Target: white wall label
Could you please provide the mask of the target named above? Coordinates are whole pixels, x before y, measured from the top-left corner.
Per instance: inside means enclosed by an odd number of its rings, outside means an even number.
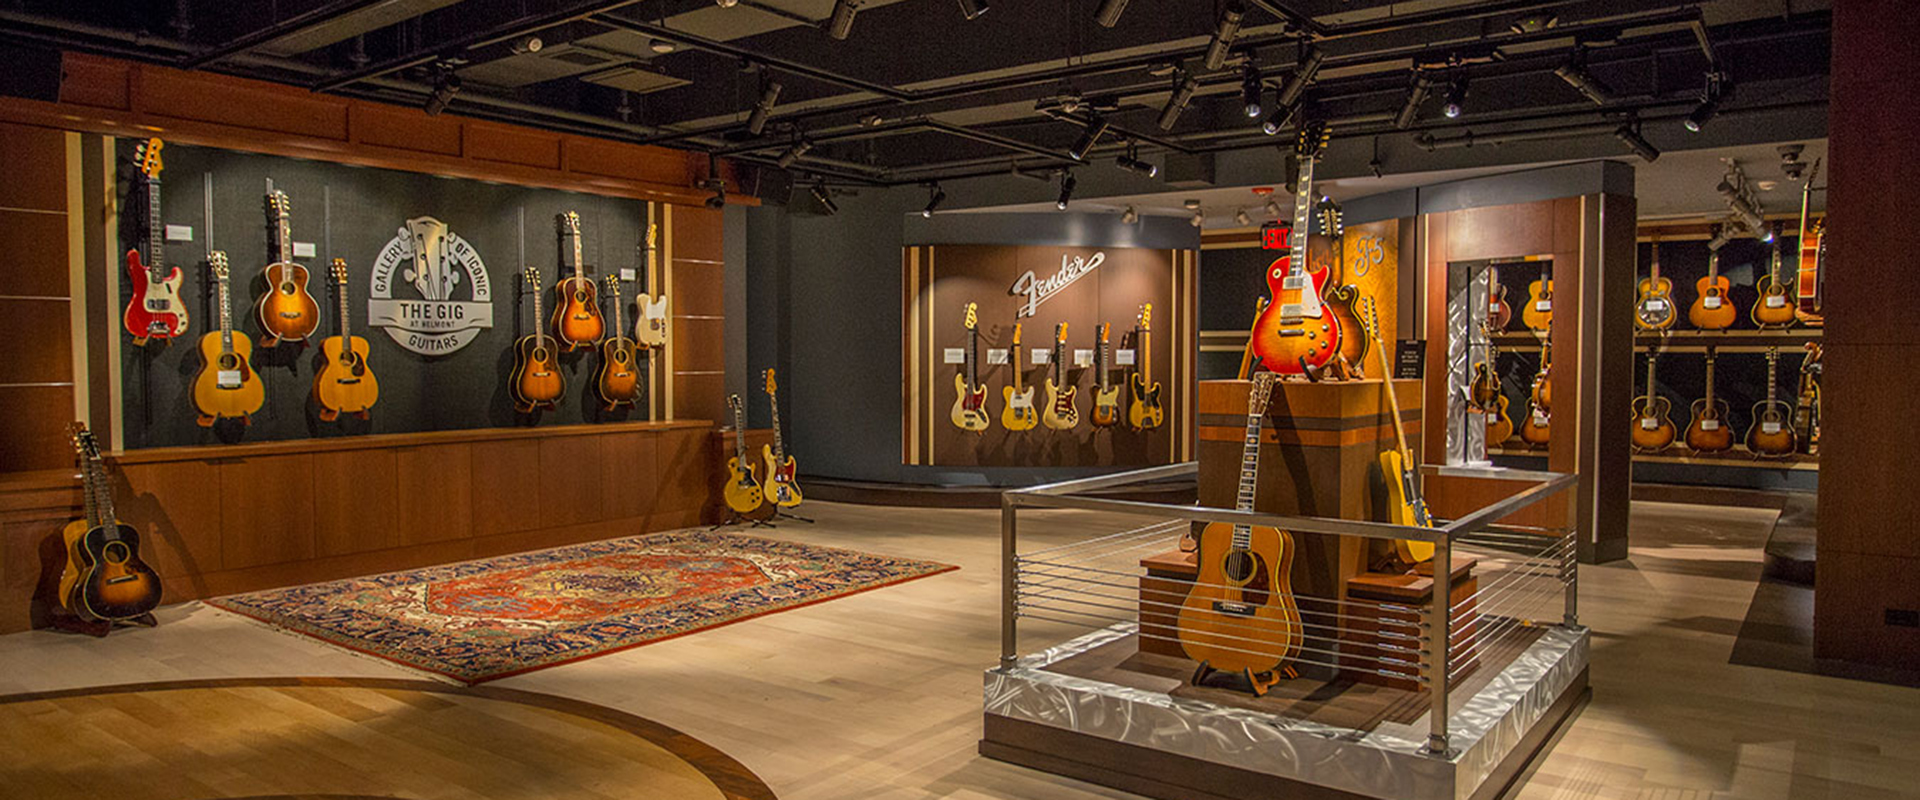
[[[964,348],[945,348],[943,360],[945,364],[961,364],[965,362],[966,358],[966,352]]]
[[[1051,353],[1051,348],[1033,348],[1028,362],[1037,365],[1050,363]]]
[[[1717,420],[1702,420],[1699,428],[1703,431],[1716,431],[1720,429],[1720,422]]]
[[[990,365],[1003,365],[1009,363],[1010,355],[1009,349],[1001,348],[989,348],[986,353],[986,362]]]
[[[1121,366],[1126,366],[1136,364],[1136,351],[1133,349],[1119,349],[1114,351],[1115,360],[1115,364]]]
[[[619,281],[634,282],[637,278],[635,269],[631,268],[621,268],[618,272]]]
[[[216,373],[216,385],[221,388],[228,389],[238,388],[242,383],[242,372],[238,370],[218,370]]]
[[[1762,422],[1761,427],[1762,433],[1770,435],[1777,434],[1781,431],[1782,427],[1781,423],[1777,422]]]
[[[1094,351],[1091,349],[1075,349],[1073,357],[1074,364],[1079,367],[1089,367],[1093,365],[1094,359]]]
[[[1786,306],[1786,298],[1781,295],[1770,295],[1765,298],[1765,305],[1769,308],[1779,308]]]
[[[1535,303],[1535,310],[1538,312],[1547,312],[1551,311],[1551,300],[1542,300]]]
[[[1644,305],[1647,312],[1664,312],[1667,308],[1667,301],[1655,298],[1647,300]]]
[[[1532,421],[1535,426],[1545,426],[1549,425],[1549,420],[1548,416],[1537,409],[1532,412]]]
[[[310,242],[293,242],[293,258],[316,258],[317,252],[315,244]]]
[[[1708,309],[1718,309],[1722,304],[1721,298],[1713,295],[1702,297],[1702,307]]]
[[[165,228],[165,240],[172,242],[193,242],[193,226],[168,224]]]
[[[1642,418],[1640,422],[1640,427],[1644,430],[1655,430],[1659,428],[1659,424],[1657,420],[1652,418]]]

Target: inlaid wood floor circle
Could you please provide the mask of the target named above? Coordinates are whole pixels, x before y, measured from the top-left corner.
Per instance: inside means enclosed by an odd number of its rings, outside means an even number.
[[[711,747],[655,722],[579,701],[510,689],[453,687],[425,681],[382,679],[241,679],[151,684],[0,697],[0,794],[46,800],[111,797],[123,800],[174,798],[479,798],[711,798],[715,800],[772,800],[772,791],[742,765]]]

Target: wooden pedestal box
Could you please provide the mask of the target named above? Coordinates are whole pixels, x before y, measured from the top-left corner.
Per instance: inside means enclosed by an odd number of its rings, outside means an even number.
[[[1413,678],[1421,671],[1416,667],[1381,664],[1371,659],[1385,655],[1402,660],[1418,661],[1415,655],[1384,652],[1377,646],[1386,640],[1380,634],[1383,630],[1395,635],[1419,635],[1420,628],[1391,624],[1400,621],[1417,627],[1432,600],[1433,580],[1431,576],[1411,572],[1395,574],[1369,572],[1353,577],[1347,583],[1348,599],[1360,602],[1371,601],[1419,607],[1419,612],[1349,606],[1344,618],[1340,649],[1343,654],[1352,657],[1351,665],[1378,669],[1407,675],[1410,679],[1402,680],[1359,669],[1344,670],[1343,676],[1359,682],[1378,684],[1415,692],[1422,687]],[[1450,578],[1450,604],[1453,621],[1449,639],[1457,652],[1477,628],[1476,602],[1477,578],[1471,573],[1478,560],[1465,555],[1452,558],[1453,569]],[[1477,657],[1469,656],[1465,667],[1453,669],[1456,681],[1479,667]]]
[[[1140,563],[1147,571],[1140,579],[1140,633],[1138,646],[1140,651],[1185,658],[1184,650],[1177,640],[1177,620],[1180,606],[1185,600],[1198,571],[1195,553],[1175,550],[1161,553],[1141,559]]]

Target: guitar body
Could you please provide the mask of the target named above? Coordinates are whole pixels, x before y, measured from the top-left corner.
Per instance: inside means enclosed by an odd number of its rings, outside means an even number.
[[[1136,372],[1130,378],[1130,385],[1133,397],[1128,410],[1128,420],[1131,427],[1137,430],[1159,427],[1164,421],[1164,410],[1161,400],[1161,386],[1157,381],[1149,384],[1146,375]]]
[[[1710,404],[1703,398],[1691,404],[1692,418],[1684,434],[1684,440],[1689,449],[1700,452],[1723,452],[1731,449],[1733,442],[1732,429],[1726,424],[1729,409],[1726,402],[1717,398]]]
[[[1336,323],[1336,328],[1343,333],[1339,340],[1337,351],[1340,358],[1354,369],[1358,369],[1370,347],[1370,339],[1356,334],[1360,329],[1356,310],[1360,295],[1358,288],[1350,284],[1342,284],[1328,289],[1324,298],[1326,307],[1331,313]],[[1353,335],[1343,335],[1354,331]]]
[[[1187,656],[1218,670],[1264,672],[1273,669],[1295,654],[1303,641],[1301,618],[1289,584],[1294,545],[1290,535],[1275,528],[1254,526],[1248,529],[1250,544],[1246,550],[1233,549],[1234,525],[1212,522],[1200,533],[1198,555],[1199,574],[1178,615],[1177,636]]]
[[[1757,456],[1782,457],[1793,454],[1798,448],[1797,437],[1790,422],[1793,409],[1787,404],[1777,400],[1769,402],[1763,400],[1752,407],[1753,422],[1745,436],[1746,448]],[[1766,430],[1770,427],[1774,430],[1770,433]]]
[[[78,561],[77,573],[70,589],[69,608],[82,617],[98,620],[125,620],[148,613],[159,604],[162,589],[158,577],[141,559],[139,552],[139,535],[134,529],[115,520],[110,530],[107,526],[98,526],[84,532],[75,542],[73,555]]]
[[[183,274],[178,267],[171,267],[164,281],[152,282],[150,269],[142,264],[139,252],[131,249],[126,255],[128,279],[133,291],[132,297],[123,314],[123,326],[138,342],[153,338],[170,339],[183,335],[187,330],[189,318],[185,303],[179,298],[179,290],[183,282]]]
[[[634,404],[637,395],[638,385],[637,357],[634,342],[620,335],[607,340],[601,347],[601,361],[596,377],[596,390],[607,411],[611,411],[623,404]]]
[[[522,413],[530,413],[539,408],[554,409],[565,388],[564,377],[557,364],[557,352],[551,340],[541,336],[529,335],[521,338],[516,344],[516,358],[509,385],[517,410]]]
[[[1423,499],[1417,492],[1417,478],[1400,448],[1381,451],[1379,458],[1380,469],[1389,494],[1389,521],[1398,525],[1429,527],[1431,521]],[[1432,559],[1435,549],[1434,543],[1409,540],[1394,540],[1395,555],[1406,564],[1416,564]]]
[[[1677,316],[1674,309],[1671,296],[1672,285],[1669,279],[1661,277],[1657,279],[1647,278],[1640,279],[1637,284],[1637,299],[1634,307],[1636,325],[1642,330],[1666,330],[1672,327]]]
[[[1473,409],[1482,412],[1491,409],[1496,401],[1501,395],[1500,384],[1491,364],[1483,361],[1474,365],[1475,375],[1469,389],[1469,401]]]
[[[1759,295],[1751,311],[1750,316],[1755,325],[1761,328],[1783,328],[1791,326],[1796,320],[1794,304],[1787,286],[1777,281],[1770,275],[1762,275],[1758,284]]]
[[[1730,280],[1724,276],[1703,277],[1696,282],[1697,296],[1688,313],[1689,322],[1695,328],[1705,330],[1723,330],[1731,327],[1737,317],[1737,312],[1730,300]]]
[[[224,354],[221,332],[214,331],[202,335],[198,347],[204,364],[194,378],[193,397],[206,425],[216,418],[247,418],[261,408],[264,402],[264,389],[260,379],[250,366],[251,344],[244,336],[232,336],[233,354]],[[220,371],[239,372],[239,382],[226,388],[219,384]]]
[[[1530,408],[1528,413],[1519,425],[1519,435],[1522,441],[1530,446],[1543,446],[1548,444],[1550,440],[1550,420],[1545,418],[1546,410],[1542,408]]]
[[[1094,403],[1091,416],[1092,422],[1096,427],[1109,427],[1119,422],[1120,412],[1120,405],[1119,400],[1120,388],[1117,384],[1103,388],[1095,387]]]
[[[723,491],[723,498],[730,510],[748,519],[759,519],[770,515],[775,507],[768,503],[761,485],[757,479],[751,461],[735,456],[728,459],[729,480]]]
[[[1648,404],[1645,397],[1638,397],[1634,403],[1635,423],[1631,432],[1630,439],[1635,452],[1655,452],[1669,447],[1676,439],[1676,429],[1670,419],[1671,404],[1665,397],[1656,397],[1652,403]]]
[[[1521,315],[1523,323],[1531,330],[1546,332],[1550,328],[1552,319],[1551,301],[1552,295],[1552,279],[1542,278],[1529,283],[1529,297]]]
[[[1487,322],[1489,329],[1496,332],[1505,330],[1512,320],[1513,313],[1511,305],[1507,299],[1507,288],[1503,285],[1496,282],[1492,287],[1489,294],[1489,310]]]
[[[1004,405],[1001,418],[1004,428],[1014,431],[1023,431],[1035,428],[1040,423],[1040,416],[1033,404],[1034,387],[1028,386],[1017,392],[1012,386],[1003,387]]]
[[[1078,426],[1080,418],[1076,402],[1077,387],[1073,386],[1059,387],[1050,378],[1046,383],[1048,398],[1042,420],[1049,428],[1057,430],[1070,430]]]
[[[1502,394],[1496,398],[1488,413],[1487,422],[1486,442],[1491,446],[1497,446],[1511,438],[1515,432],[1515,427],[1508,412],[1510,401]]]
[[[80,555],[80,543],[84,536],[92,529],[86,517],[70,521],[63,529],[62,534],[66,556],[65,562],[57,588],[57,599],[61,606],[78,615],[82,610],[76,605],[73,589],[78,583],[84,563]]]
[[[1281,257],[1270,266],[1267,280],[1270,294],[1274,299],[1257,319],[1252,332],[1253,353],[1268,370],[1284,375],[1297,375],[1326,366],[1340,353],[1341,331],[1338,320],[1319,300],[1328,277],[1328,272],[1307,272],[1303,287],[1292,289],[1283,288],[1290,257]],[[1310,313],[1289,317],[1282,312],[1306,306]]]
[[[984,432],[990,425],[990,418],[985,408],[986,386],[968,388],[965,375],[956,374],[954,381],[956,400],[950,412],[950,419],[959,428],[974,432]]]
[[[777,459],[771,446],[763,445],[763,459],[766,467],[767,481],[767,493],[771,502],[780,507],[790,507],[801,504],[803,497],[796,479],[797,466],[795,461],[790,455],[783,460]]]
[[[597,301],[597,292],[593,280],[576,275],[559,281],[556,287],[555,306],[552,323],[555,334],[566,352],[572,352],[581,347],[600,343],[605,327]]]
[[[1544,411],[1550,411],[1551,405],[1551,373],[1549,367],[1538,376],[1532,388],[1531,399],[1534,405]]]
[[[277,262],[266,267],[263,274],[267,291],[256,302],[255,317],[263,332],[260,343],[262,347],[273,347],[284,341],[305,340],[316,330],[319,322],[318,303],[308,290],[309,273],[305,267],[289,262]]]
[[[322,420],[331,420],[341,413],[351,413],[365,418],[379,396],[378,382],[368,366],[369,345],[366,339],[356,336],[345,342],[337,335],[322,341],[323,366],[315,378],[313,394],[322,410]]]
[[[634,330],[634,338],[640,345],[650,348],[661,348],[666,344],[668,327],[667,296],[663,294],[651,300],[646,294],[639,297],[636,304],[637,314]]]

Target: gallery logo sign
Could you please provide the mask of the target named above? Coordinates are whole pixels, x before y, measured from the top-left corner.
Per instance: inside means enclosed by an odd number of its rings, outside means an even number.
[[[1029,270],[1016,280],[1009,290],[1010,295],[1026,297],[1024,304],[1017,309],[1016,318],[1034,316],[1039,305],[1050,297],[1065,289],[1080,278],[1098,268],[1105,260],[1104,252],[1097,252],[1090,257],[1063,255],[1060,270],[1043,280],[1037,279],[1033,271]]]
[[[370,325],[383,328],[397,344],[423,355],[445,355],[461,349],[475,339],[481,330],[494,327],[489,278],[483,260],[473,246],[449,230],[445,224],[428,216],[408,220],[397,236],[384,247],[374,263],[368,308]],[[396,292],[395,274],[412,288]]]

